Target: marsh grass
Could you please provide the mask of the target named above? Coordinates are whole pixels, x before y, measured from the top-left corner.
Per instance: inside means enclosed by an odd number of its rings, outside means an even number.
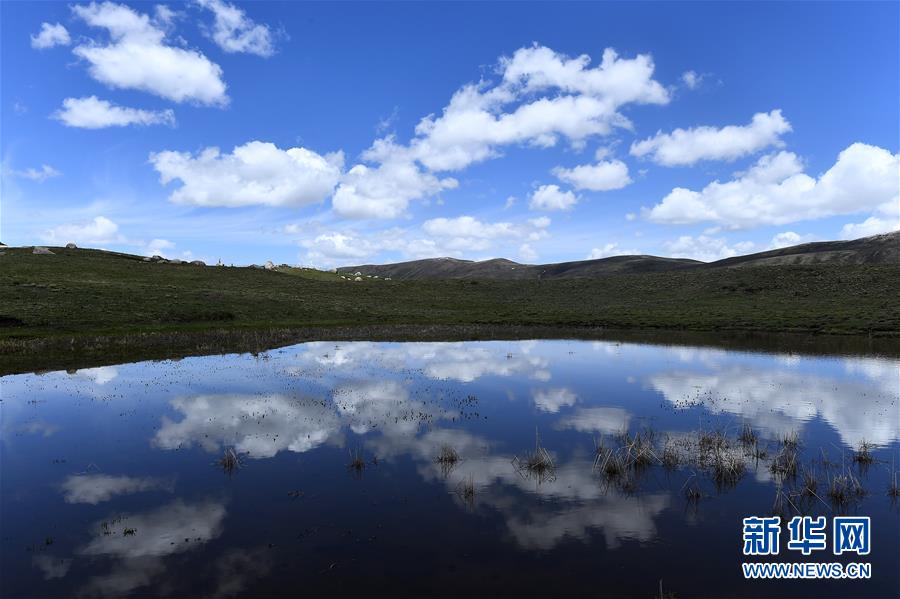
[[[243,466],[243,459],[239,453],[233,448],[230,447],[225,449],[224,453],[217,463],[222,468],[224,472],[230,476]]]
[[[351,471],[358,475],[361,475],[367,464],[363,456],[363,454],[360,448],[356,448],[356,449],[349,451],[350,455],[350,461],[347,466]]]
[[[476,496],[476,488],[473,475],[469,475],[458,483],[455,490],[456,495],[470,508],[474,507]]]
[[[752,446],[757,446],[759,438],[756,432],[749,423],[745,423],[742,428],[738,438],[742,445],[749,447]]]
[[[443,445],[440,450],[435,460],[440,467],[443,475],[445,478],[461,460],[459,453],[451,445]]]
[[[847,468],[829,477],[829,485],[827,494],[833,505],[839,508],[843,508],[864,498],[867,493],[858,478]]]
[[[780,441],[782,446],[789,449],[796,450],[799,448],[800,444],[799,432],[797,430],[793,430],[786,433],[781,437]]]
[[[799,454],[796,446],[783,445],[775,455],[772,460],[769,467],[771,473],[781,479],[792,479],[796,477],[799,469]]]
[[[539,433],[535,431],[535,447],[533,451],[526,453],[523,457],[515,456],[512,461],[514,466],[523,477],[535,479],[539,483],[555,480],[555,465],[551,455],[541,444]]]
[[[662,451],[661,461],[664,468],[669,471],[674,470],[678,467],[680,460],[679,454],[673,445],[667,442]]]
[[[875,459],[872,453],[874,445],[864,440],[862,440],[859,445],[853,456],[853,461],[861,467],[867,467],[874,463]]]

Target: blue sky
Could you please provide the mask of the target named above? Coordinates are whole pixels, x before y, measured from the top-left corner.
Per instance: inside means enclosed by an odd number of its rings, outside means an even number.
[[[9,245],[66,244],[241,264],[266,261],[331,266],[441,256],[551,262],[630,253],[715,259],[813,240],[852,238],[895,230],[900,224],[899,3],[877,3],[281,3],[205,1],[190,3],[2,3],[2,90],[0,96],[2,183],[0,239]]]

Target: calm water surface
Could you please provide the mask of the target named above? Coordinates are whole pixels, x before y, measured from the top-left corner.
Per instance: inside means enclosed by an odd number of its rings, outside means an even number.
[[[656,596],[661,585],[675,596],[900,597],[900,510],[887,494],[892,470],[900,455],[900,361],[868,357],[819,358],[606,342],[525,341],[454,343],[308,343],[256,355],[226,355],[0,378],[2,476],[0,593],[3,597],[366,595]],[[784,516],[852,514],[872,517],[872,579],[865,581],[744,581],[741,572],[741,518],[778,513]],[[701,436],[710,435],[744,469],[724,481],[700,446]],[[637,432],[652,445],[653,458],[615,473],[606,464],[624,453]],[[827,494],[832,478],[850,473],[866,492],[838,504]],[[797,475],[772,470],[772,464],[795,431],[799,439]],[[522,466],[538,436],[553,465],[538,472]],[[783,549],[779,561],[854,561],[814,552],[810,558]],[[874,462],[866,467],[852,460],[861,442],[871,443]],[[818,480],[815,494],[802,493],[804,471]],[[737,440],[748,425],[757,442]],[[677,457],[678,465],[658,463],[664,455]],[[459,459],[439,462],[442,451]]]

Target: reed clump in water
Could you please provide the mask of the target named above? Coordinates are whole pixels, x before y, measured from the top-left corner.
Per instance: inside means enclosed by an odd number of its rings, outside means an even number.
[[[828,492],[828,496],[832,503],[837,507],[843,507],[860,500],[866,495],[866,491],[863,487],[858,478],[856,478],[848,467],[837,474],[830,477]]]
[[[875,462],[875,459],[872,453],[874,445],[863,440],[859,445],[853,456],[853,461],[862,467],[868,466]]]
[[[442,474],[446,477],[461,460],[459,453],[451,445],[443,445],[435,460],[440,467]]]
[[[366,462],[361,451],[358,447],[357,449],[350,451],[350,457],[351,459],[348,465],[349,469],[357,474],[361,474],[366,466]]]
[[[222,457],[218,460],[218,464],[226,474],[231,475],[243,466],[243,460],[239,453],[233,448],[226,448]]]
[[[551,455],[541,444],[539,433],[536,431],[535,449],[527,453],[522,457],[516,456],[513,459],[513,464],[520,474],[529,478],[533,478],[540,482],[551,480],[555,480],[555,465]]]

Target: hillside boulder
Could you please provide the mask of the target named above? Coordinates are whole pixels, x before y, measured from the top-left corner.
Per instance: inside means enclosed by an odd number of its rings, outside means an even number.
[[[200,260],[194,260],[190,262],[191,265],[198,266],[206,266],[205,262],[204,262]]]
[[[276,268],[275,267],[274,263],[270,261],[266,261],[264,268],[267,270],[273,270]]]
[[[41,247],[37,246],[33,248],[33,254],[46,255],[52,255],[55,253],[45,247]]]
[[[66,249],[78,249],[76,244],[74,242],[70,242],[65,245]]]

